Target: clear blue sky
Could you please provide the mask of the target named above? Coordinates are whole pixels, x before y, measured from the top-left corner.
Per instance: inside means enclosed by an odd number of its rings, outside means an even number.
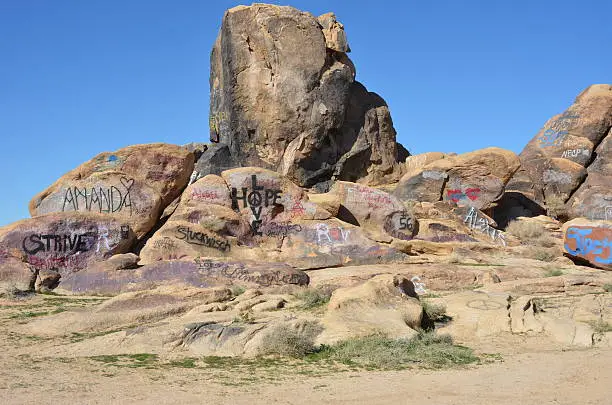
[[[0,226],[28,216],[28,200],[67,171],[103,151],[109,151],[132,144],[158,142],[182,144],[192,141],[208,141],[208,95],[209,55],[225,9],[241,3],[233,1],[109,0],[0,0],[0,168],[3,175],[4,196],[0,201]],[[579,92],[592,83],[612,83],[612,1],[531,0],[347,1],[298,0],[289,4],[317,15],[333,10],[345,26],[359,81],[384,97],[390,107],[399,139],[413,154],[429,151],[463,152],[489,146],[498,146],[518,152],[550,116],[565,109]]]

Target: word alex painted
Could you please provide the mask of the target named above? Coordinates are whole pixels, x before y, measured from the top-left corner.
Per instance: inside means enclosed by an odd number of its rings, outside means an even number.
[[[494,228],[490,225],[487,219],[483,217],[479,217],[479,213],[474,207],[470,207],[469,211],[464,220],[465,223],[472,229],[480,230],[481,232],[490,236],[493,241],[499,241],[502,245],[506,246],[505,236],[502,231]]]
[[[218,239],[201,232],[194,232],[188,227],[178,227],[177,231],[179,235],[177,238],[191,244],[197,245],[204,246],[216,249],[223,252],[230,251],[231,246],[228,240]]]

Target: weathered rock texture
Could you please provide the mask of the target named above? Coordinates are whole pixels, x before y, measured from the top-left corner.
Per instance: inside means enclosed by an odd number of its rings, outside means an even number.
[[[572,218],[582,216],[594,219],[612,218],[612,152],[612,85],[593,85],[581,93],[570,107],[562,114],[552,117],[529,143],[520,154],[522,165],[521,169],[508,184],[507,190],[514,193],[519,193],[532,202],[523,203],[517,200],[527,211],[537,210],[533,203],[548,208],[549,213],[559,217]]]
[[[496,202],[502,197],[505,186],[512,176],[520,168],[520,162],[518,158],[513,152],[498,148],[487,148],[455,156],[431,153],[411,157],[406,163],[409,169],[399,182],[394,194],[402,200],[409,200],[433,202],[442,200],[451,201],[461,206],[470,206],[480,209],[488,209],[494,207]]]
[[[407,151],[397,143],[389,110],[384,101],[355,80],[355,68],[345,52],[349,51],[343,27],[331,13],[318,18],[293,8],[261,4],[249,6],[238,6],[226,11],[219,34],[211,55],[211,74],[210,123],[211,141],[228,145],[232,160],[226,163],[236,166],[258,166],[273,169],[287,175],[299,185],[310,187],[318,184],[325,189],[327,180],[336,179],[375,184],[397,181],[404,167],[398,163],[408,155]]]
[[[147,144],[130,146],[111,153],[102,153],[63,176],[47,189],[34,197],[30,203],[30,212],[33,217],[53,212],[93,212],[107,215],[129,226],[138,239],[143,237],[156,223],[165,207],[180,195],[186,185],[193,170],[194,160],[193,153],[179,146],[166,144]]]
[[[593,266],[608,270],[612,270],[612,221],[591,221],[581,218],[566,222],[563,227],[564,233],[564,250],[566,254],[572,258],[582,262],[587,262]]]
[[[83,269],[96,262],[105,260],[115,254],[128,252],[133,244],[135,235],[128,226],[108,215],[96,213],[54,213],[20,221],[0,229],[0,262],[6,273],[3,279],[14,278],[19,280],[18,273],[25,277],[22,263],[26,263],[33,274],[39,271],[54,271],[62,276]]]
[[[413,233],[413,220],[396,198],[385,192],[352,183],[339,183],[343,193],[331,192],[319,198],[336,201],[327,205],[347,208],[334,210],[339,219],[333,217],[332,213],[310,200],[304,190],[277,172],[257,167],[244,167],[221,172],[221,176],[207,175],[187,187],[176,210],[163,225],[147,242],[140,254],[142,264],[153,263],[162,260],[177,260],[192,261],[197,257],[231,258],[235,260],[284,262],[300,268],[314,268],[355,263],[390,261],[404,256],[388,246],[375,241],[391,242],[394,237],[411,238]],[[346,198],[349,190],[373,197],[348,203]],[[343,213],[360,219],[361,223],[349,223]],[[370,208],[369,203],[377,204]]]

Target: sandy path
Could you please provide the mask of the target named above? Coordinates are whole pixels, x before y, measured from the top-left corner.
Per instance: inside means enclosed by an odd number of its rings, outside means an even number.
[[[320,377],[294,375],[280,382],[268,382],[262,378],[251,384],[240,386],[222,385],[209,374],[196,369],[165,369],[157,370],[114,368],[105,365],[75,364],[46,360],[19,367],[15,357],[1,356],[3,367],[0,371],[0,403],[5,404],[182,404],[391,404],[516,405],[569,404],[573,405],[612,404],[612,351],[599,349],[579,351],[528,353],[506,356],[505,361],[462,369],[436,371],[424,370],[409,370],[397,372],[346,372]]]

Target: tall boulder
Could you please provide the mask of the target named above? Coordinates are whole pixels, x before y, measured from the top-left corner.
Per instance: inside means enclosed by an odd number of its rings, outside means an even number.
[[[612,206],[612,180],[610,144],[612,121],[612,85],[599,84],[591,86],[582,92],[566,111],[549,119],[535,137],[528,143],[520,154],[521,168],[507,186],[507,190],[515,194],[519,193],[531,201],[527,205],[535,203],[548,209],[554,215],[572,218],[580,215],[595,219],[605,219],[606,207]]]
[[[399,161],[407,156],[405,149],[397,144],[388,107],[380,97],[367,91],[364,86],[355,81],[355,68],[346,54],[349,50],[343,27],[332,14],[325,14],[318,19],[308,13],[289,7],[260,4],[237,6],[225,12],[219,35],[211,53],[210,98],[210,125],[211,141],[227,145],[231,154],[228,164],[239,166],[257,166],[279,171],[301,186],[311,187],[318,184],[325,189],[328,180],[335,179],[374,183],[396,182],[403,169]]]

